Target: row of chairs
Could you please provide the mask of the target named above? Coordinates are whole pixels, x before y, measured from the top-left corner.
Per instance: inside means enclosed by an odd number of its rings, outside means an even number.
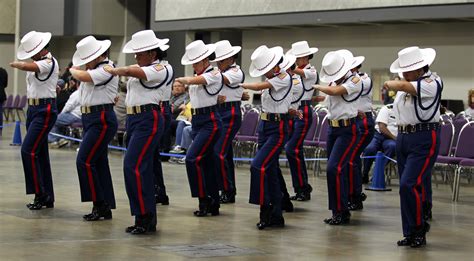
[[[22,114],[24,119],[26,119],[25,109],[27,102],[27,96],[25,95],[21,96],[16,94],[15,98],[13,95],[9,95],[6,100],[2,105],[3,109],[3,113],[6,121],[10,121],[10,115],[12,120],[12,121],[16,121],[15,114],[18,118],[20,122],[22,119],[20,115],[20,113]]]

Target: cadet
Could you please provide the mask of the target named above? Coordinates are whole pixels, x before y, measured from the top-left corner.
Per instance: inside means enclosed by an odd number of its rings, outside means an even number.
[[[57,118],[56,95],[56,85],[58,80],[59,66],[57,61],[48,50],[50,40],[52,35],[48,32],[41,32],[31,31],[22,38],[17,53],[18,60],[25,60],[31,58],[33,62],[12,62],[9,66],[28,72],[26,73],[28,105],[26,124],[27,132],[21,147],[21,153],[25,177],[27,194],[35,194],[34,201],[26,206],[31,210],[38,210],[44,207],[49,208],[54,207],[54,193],[48,148],[47,137]]]
[[[92,213],[82,216],[87,221],[95,221],[102,218],[111,220],[112,216],[111,209],[115,209],[115,200],[111,175],[108,160],[108,145],[117,131],[117,120],[113,108],[118,89],[118,78],[110,73],[115,65],[108,59],[108,51],[111,44],[110,40],[99,41],[92,36],[87,36],[77,43],[73,59],[74,67],[85,65],[86,70],[71,67],[70,72],[74,78],[81,82],[79,89],[81,93],[81,107],[83,127],[83,140],[80,146],[76,162],[80,185],[82,202],[93,201]]]
[[[216,112],[217,96],[223,87],[223,77],[217,68],[212,67],[208,61],[214,58],[213,54],[216,48],[214,44],[205,44],[200,40],[196,40],[188,45],[181,61],[183,65],[192,65],[197,76],[191,77],[183,77],[175,79],[185,85],[189,85],[189,89],[190,101],[192,105],[192,130],[193,142],[187,152],[186,159],[186,166],[192,197],[199,197],[199,209],[193,213],[195,216],[202,217],[209,214],[218,215],[220,206],[217,179],[217,169],[215,163],[218,162],[214,152],[214,146],[217,141],[222,124]]]
[[[328,119],[329,123],[327,147],[328,160],[327,165],[327,178],[328,188],[329,208],[332,212],[332,217],[324,220],[325,223],[332,225],[341,225],[350,221],[350,214],[348,208],[348,198],[347,177],[345,174],[348,168],[349,158],[355,149],[358,133],[356,124],[357,110],[356,100],[360,96],[362,81],[350,71],[354,60],[352,53],[347,50],[340,50],[327,53],[324,57],[322,62],[321,81],[330,83],[329,86],[314,85],[315,89],[327,94],[328,106]]]
[[[236,192],[232,142],[235,136],[240,129],[242,117],[240,108],[243,91],[239,84],[244,82],[246,76],[241,69],[236,63],[237,56],[241,49],[241,46],[232,46],[229,41],[224,40],[215,43],[216,47],[215,55],[216,57],[213,61],[217,62],[218,67],[222,74],[224,82],[224,85],[219,94],[226,101],[217,105],[220,118],[222,122],[222,129],[214,149],[218,162],[217,166],[218,172],[219,188],[221,191],[220,203],[234,203]]]
[[[153,170],[155,162],[153,160],[155,151],[163,131],[163,119],[161,115],[160,104],[163,93],[163,88],[172,74],[160,61],[163,52],[161,48],[167,48],[167,40],[161,40],[157,38],[152,30],[145,30],[133,34],[131,40],[123,47],[123,53],[134,53],[138,66],[132,66],[116,68],[111,70],[112,74],[130,77],[127,84],[127,94],[125,102],[127,107],[127,150],[124,160],[124,172],[126,189],[130,204],[131,213],[135,218],[135,225],[128,227],[125,231],[132,234],[141,234],[156,231],[155,181]]]
[[[397,146],[397,160],[400,179],[400,203],[404,238],[396,243],[400,246],[420,247],[426,244],[426,234],[431,226],[425,221],[425,215],[431,208],[424,205],[426,198],[431,195],[425,195],[431,191],[430,185],[432,169],[438,154],[440,142],[440,127],[439,123],[440,115],[439,109],[443,84],[441,78],[436,74],[431,72],[429,67],[435,59],[436,53],[434,49],[430,48],[421,49],[417,46],[405,48],[398,52],[398,59],[393,62],[390,68],[391,73],[403,73],[404,81],[388,81],[384,83],[384,89],[398,91],[393,105],[393,109],[397,118],[398,127]]]
[[[283,218],[281,202],[282,198],[282,193],[280,185],[278,169],[279,169],[278,161],[280,153],[286,141],[288,133],[288,127],[289,111],[292,95],[290,95],[292,83],[292,77],[287,73],[281,69],[280,64],[288,64],[283,57],[283,49],[279,46],[271,48],[262,45],[253,52],[251,58],[251,63],[249,72],[252,77],[260,77],[264,75],[267,79],[263,82],[242,84],[243,88],[258,91],[263,91],[262,96],[262,111],[260,115],[261,120],[258,127],[258,150],[256,155],[251,164],[250,203],[260,205],[260,220],[257,224],[257,228],[261,230],[267,227],[283,227],[285,223]]]

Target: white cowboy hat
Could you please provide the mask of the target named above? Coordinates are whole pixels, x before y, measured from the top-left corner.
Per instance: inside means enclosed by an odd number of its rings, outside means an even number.
[[[17,55],[18,60],[24,60],[30,58],[42,50],[49,42],[52,36],[52,34],[48,32],[40,32],[32,31],[23,36],[23,37],[18,48]]]
[[[286,53],[289,53],[293,55],[297,58],[308,56],[317,52],[318,52],[318,48],[314,47],[311,47],[310,49],[308,42],[306,41],[300,41],[292,44],[292,48]]]
[[[88,63],[92,61],[104,53],[108,49],[110,48],[111,44],[111,40],[105,40],[99,41],[93,36],[88,36],[80,40],[76,45],[76,52],[74,53],[72,61],[74,66],[81,66]]]
[[[292,55],[293,54],[286,53],[283,57],[283,62],[279,65],[282,70],[285,71],[289,68],[294,64],[295,64],[296,60],[296,56]]]
[[[215,51],[216,47],[214,44],[207,44],[207,45],[201,40],[197,40],[192,42],[186,46],[186,50],[181,60],[181,64],[184,65],[190,65],[198,62],[206,58],[211,55]]]
[[[416,70],[422,68],[427,65],[431,65],[436,57],[436,51],[431,48],[420,49],[417,45],[412,47],[405,48],[398,52],[398,58],[391,64],[390,69],[391,73],[407,72]]]
[[[351,69],[356,67],[360,65],[364,62],[365,58],[364,56],[356,56],[355,58],[354,56],[354,60],[352,66],[352,68]]]
[[[269,49],[266,45],[262,45],[257,48],[251,55],[251,62],[249,72],[252,77],[258,77],[263,75],[275,67],[283,56],[283,47],[277,46]]]
[[[216,42],[215,45],[216,46],[215,53],[216,58],[211,62],[215,62],[220,61],[233,56],[241,51],[241,47],[239,46],[232,46],[228,40],[221,40],[223,41]]]
[[[159,47],[162,51],[167,51],[165,50],[169,49],[170,46],[166,44],[164,45],[163,45]]]
[[[152,30],[142,30],[133,34],[131,40],[126,43],[122,51],[124,53],[136,53],[155,49],[161,47],[169,42],[169,38],[161,39],[157,38],[155,34]]]
[[[343,77],[352,67],[354,60],[352,53],[347,50],[343,49],[341,50],[328,52],[324,57],[322,63],[322,68],[320,73],[320,77],[321,81],[326,82],[332,82],[337,80]]]

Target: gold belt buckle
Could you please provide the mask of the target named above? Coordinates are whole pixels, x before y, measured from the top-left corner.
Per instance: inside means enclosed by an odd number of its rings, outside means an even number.
[[[85,114],[89,114],[90,112],[90,107],[88,106],[82,106],[81,109],[81,113]]]
[[[260,118],[265,121],[268,121],[268,114],[264,112],[263,111],[260,115]]]
[[[339,121],[337,120],[331,120],[331,124],[329,124],[333,127],[339,127]]]
[[[196,109],[195,108],[191,108],[191,113],[192,115],[196,115]]]
[[[129,114],[133,114],[133,107],[126,107],[126,113]]]
[[[138,104],[136,107],[135,105],[135,109],[136,113],[141,113],[141,108]]]

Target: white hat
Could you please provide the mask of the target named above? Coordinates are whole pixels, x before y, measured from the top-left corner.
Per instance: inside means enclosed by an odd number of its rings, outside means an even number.
[[[263,75],[269,71],[277,65],[283,55],[283,47],[277,46],[269,49],[266,45],[262,45],[257,48],[251,55],[251,64],[249,70],[250,75],[253,77],[258,77]]]
[[[49,42],[52,36],[52,34],[48,32],[40,32],[32,31],[23,36],[23,37],[18,48],[17,55],[17,59],[24,60],[30,58],[42,50]]]
[[[352,68],[351,69],[356,67],[360,65],[364,62],[365,58],[364,56],[356,56],[355,58],[354,56],[354,60],[352,66]]]
[[[186,50],[181,60],[182,65],[190,65],[198,62],[206,58],[212,54],[215,51],[216,47],[214,44],[207,44],[207,45],[201,40],[197,40],[192,42],[186,46]]]
[[[152,30],[142,30],[133,34],[131,40],[126,43],[122,51],[124,53],[136,53],[155,49],[161,47],[169,42],[169,38],[161,39],[157,38],[155,34]]]
[[[88,63],[92,61],[104,53],[108,49],[110,48],[111,44],[111,40],[105,40],[99,41],[93,36],[88,36],[80,40],[76,45],[76,52],[74,53],[72,61],[74,66],[81,66]]]
[[[216,46],[215,53],[216,58],[212,61],[215,62],[220,61],[225,59],[231,57],[240,52],[241,48],[240,46],[232,46],[228,40],[221,40],[223,41],[216,42],[215,45]]]
[[[318,48],[314,47],[310,48],[307,41],[300,41],[292,44],[292,48],[286,53],[289,53],[295,56],[296,58],[308,56],[317,52],[318,52]]]
[[[296,58],[297,57],[287,52],[283,57],[283,62],[279,65],[281,69],[285,71],[289,68],[294,64],[295,64]]]
[[[431,48],[420,49],[417,45],[412,47],[405,48],[398,52],[398,59],[393,62],[390,67],[390,71],[393,73],[414,71],[415,70],[422,68],[427,65],[431,65],[436,57],[436,51]]]
[[[324,82],[332,82],[341,78],[351,69],[353,64],[354,60],[352,53],[347,50],[343,49],[341,50],[328,52],[324,57],[322,63],[322,68],[320,74],[320,79]]]
[[[159,47],[162,51],[167,51],[165,50],[169,49],[170,46],[166,44],[164,45],[163,45]]]

